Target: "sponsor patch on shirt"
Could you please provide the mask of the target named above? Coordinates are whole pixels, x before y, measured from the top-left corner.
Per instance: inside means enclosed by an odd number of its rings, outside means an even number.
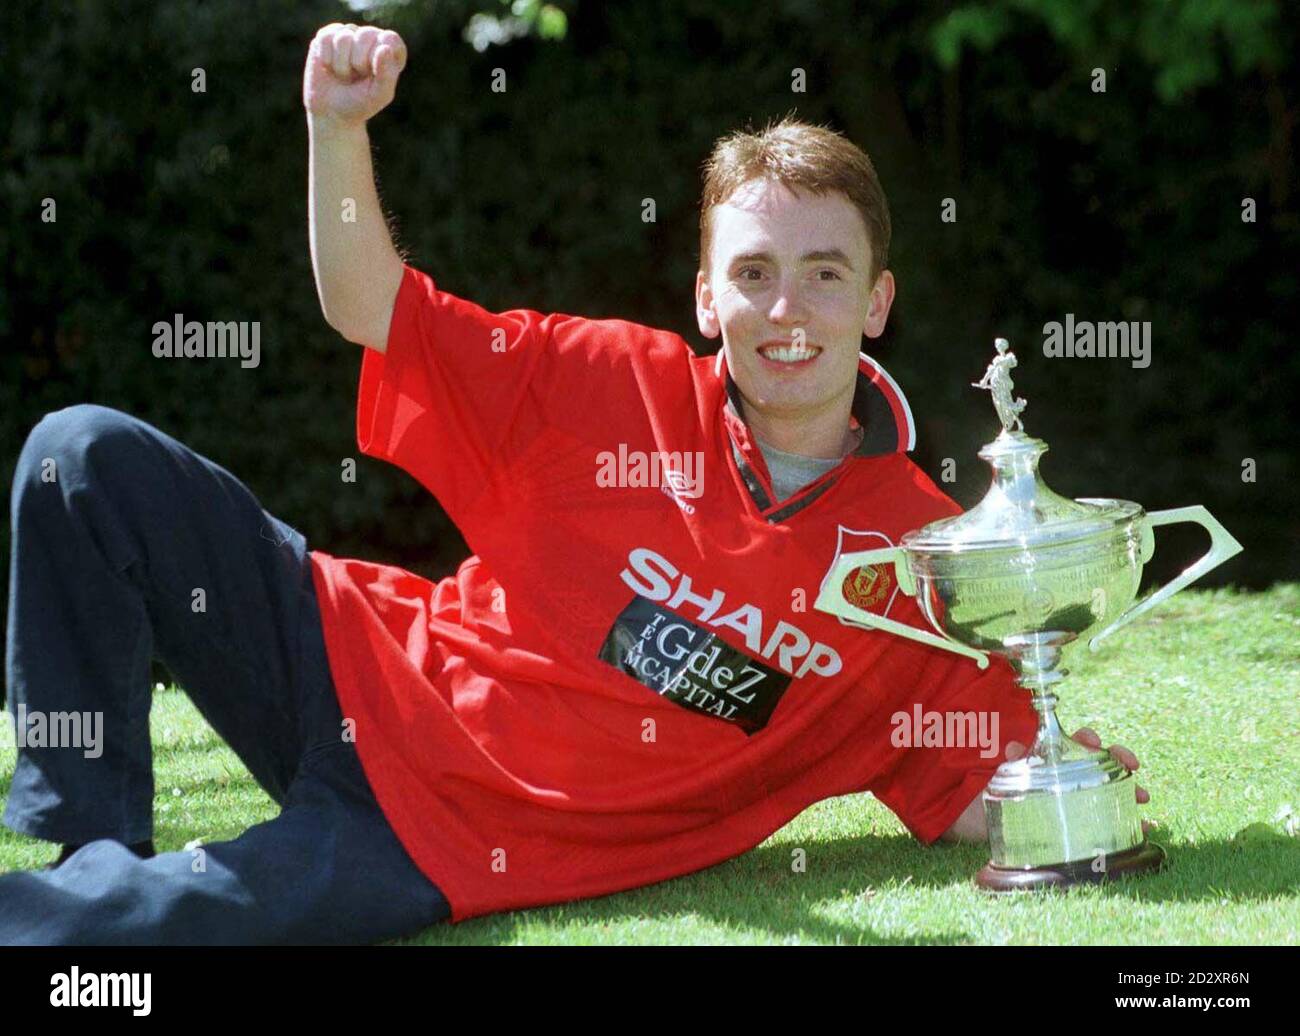
[[[716,634],[638,595],[616,618],[597,656],[678,705],[733,723],[749,735],[764,728],[792,679],[790,675],[770,667],[721,640]]]

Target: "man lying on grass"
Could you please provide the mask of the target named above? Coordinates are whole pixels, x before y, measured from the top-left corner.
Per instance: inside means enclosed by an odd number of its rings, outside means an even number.
[[[331,24],[312,43],[303,84],[310,136],[310,244],[323,315],[344,338],[364,346],[356,420],[359,448],[402,467],[440,501],[475,553],[436,585],[401,569],[312,550],[229,474],[148,425],[109,409],[77,406],[48,416],[32,431],[14,482],[16,564],[9,687],[26,708],[108,709],[106,750],[93,761],[59,749],[23,749],[5,819],[16,830],[65,843],[65,863],[48,872],[0,877],[0,938],[6,941],[279,942],[384,940],[436,922],[617,892],[689,873],[744,853],[822,798],[870,790],[922,841],[986,838],[980,795],[997,765],[1032,741],[1036,718],[1004,662],[981,672],[972,661],[848,624],[809,607],[837,550],[879,545],[958,509],[907,457],[916,437],[908,404],[892,378],[858,348],[883,332],[893,298],[887,203],[868,157],[838,134],[794,121],[720,140],[706,165],[695,298],[700,333],[722,343],[715,356],[698,358],[679,335],[630,323],[516,309],[495,313],[441,289],[395,251],[376,195],[365,122],[392,101],[406,51],[396,33]],[[233,842],[152,857],[146,664],[151,646],[284,811]],[[897,738],[893,716],[921,712],[981,715],[993,740],[934,747]],[[861,606],[922,627],[925,621],[886,569],[862,581]],[[209,586],[205,616],[188,607],[194,586]],[[41,482],[40,460],[55,458],[60,482]]]

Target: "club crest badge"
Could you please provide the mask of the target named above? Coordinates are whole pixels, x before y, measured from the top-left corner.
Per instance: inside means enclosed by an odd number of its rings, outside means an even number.
[[[883,616],[887,614],[899,589],[892,566],[884,565],[858,566],[843,579],[843,597],[857,607]],[[854,530],[838,524],[836,557],[848,553],[894,546],[893,542],[883,532]],[[837,616],[842,624],[862,627],[860,623]]]
[[[892,568],[878,565],[857,567],[845,579],[843,585],[843,595],[849,603],[864,610],[873,610],[889,598],[896,587]]]

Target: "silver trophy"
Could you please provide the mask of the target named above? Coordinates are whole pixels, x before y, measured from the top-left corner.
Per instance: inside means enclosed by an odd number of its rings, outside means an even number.
[[[1099,880],[1159,869],[1165,851],[1145,839],[1137,809],[1134,777],[1107,751],[1092,751],[1064,735],[1056,717],[1057,688],[1069,671],[1061,666],[1066,647],[1086,639],[1094,651],[1101,641],[1243,549],[1202,505],[1147,513],[1136,503],[1117,499],[1060,497],[1043,483],[1037,467],[1048,444],[1025,434],[1020,417],[1026,401],[1014,398],[1010,371],[1017,363],[1004,338],[996,340],[997,355],[976,387],[990,390],[1003,430],[977,454],[992,467],[992,484],[980,503],[963,514],[931,523],[902,537],[898,546],[839,554],[824,579],[815,608],[851,621],[976,659],[984,669],[990,652],[1007,658],[1040,717],[1036,739],[1025,757],[1000,765],[983,796],[992,858],[976,879],[980,886],[997,892]],[[1195,521],[1210,533],[1211,549],[1172,581],[1135,604],[1143,567],[1153,554],[1155,526]],[[893,566],[900,590],[915,597],[934,633],[863,610],[846,599],[875,566]]]

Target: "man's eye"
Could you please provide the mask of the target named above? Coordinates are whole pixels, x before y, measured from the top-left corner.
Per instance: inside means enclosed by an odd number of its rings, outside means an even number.
[[[738,279],[750,281],[761,279],[762,275],[762,269],[752,266],[747,266],[739,269],[736,275]],[[818,277],[824,279],[828,274],[830,279],[838,281],[843,279],[838,272],[829,268],[818,271]]]

